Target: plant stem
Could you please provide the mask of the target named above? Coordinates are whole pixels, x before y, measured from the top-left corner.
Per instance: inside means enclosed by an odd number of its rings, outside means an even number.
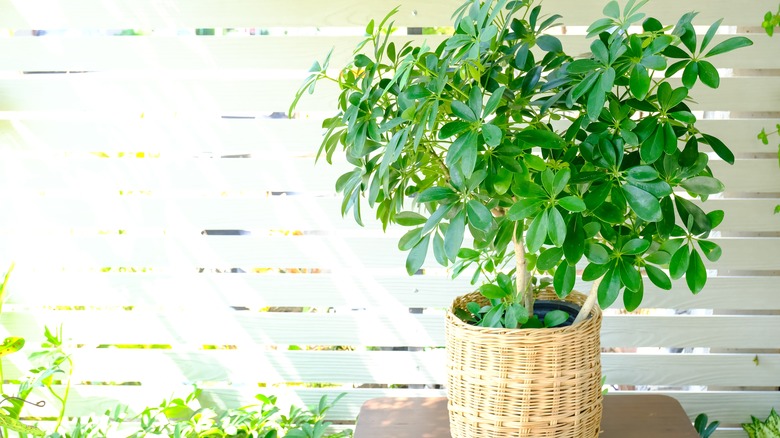
[[[598,294],[598,288],[601,282],[602,278],[599,278],[594,281],[592,285],[591,290],[586,300],[576,318],[573,324],[576,324],[586,319],[595,305]]]
[[[526,260],[524,243],[522,235],[523,220],[515,221],[513,236],[513,240],[516,266],[516,282],[517,296],[522,299],[523,305],[531,316],[533,313],[533,295],[529,291],[527,285],[529,274],[527,268],[527,260]]]

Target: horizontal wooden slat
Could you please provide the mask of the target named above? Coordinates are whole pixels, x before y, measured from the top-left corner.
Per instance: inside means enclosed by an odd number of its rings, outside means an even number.
[[[325,9],[322,3],[314,0],[299,0],[274,4],[270,10],[268,3],[248,0],[235,0],[228,9],[219,0],[174,0],[161,5],[151,0],[121,0],[107,4],[98,0],[86,0],[73,4],[59,4],[54,7],[42,0],[30,0],[22,3],[5,0],[0,5],[0,28],[27,29],[98,28],[116,29],[131,28],[171,28],[301,26],[364,26],[371,19],[381,19],[392,7],[381,0],[371,0],[357,3],[346,0],[332,0]],[[763,0],[744,4],[722,0],[716,2],[656,0],[642,10],[648,14],[673,24],[680,15],[691,10],[701,11],[695,23],[708,24],[726,16],[725,24],[758,26],[763,13],[776,7],[771,0]],[[396,26],[443,26],[451,23],[451,13],[463,2],[459,0],[436,0],[421,2],[405,0],[396,18]],[[548,14],[561,13],[569,26],[587,24],[602,16],[603,2],[594,0],[587,1],[561,0],[554,7],[546,5],[543,11]]]
[[[198,274],[114,273],[48,273],[44,275],[36,271],[26,272],[18,265],[8,286],[8,304],[37,307],[44,303],[50,306],[74,306],[107,307],[128,306],[162,308],[226,309],[230,306],[254,309],[266,307],[363,308],[373,309],[402,308],[446,308],[453,298],[472,289],[466,274],[454,280],[444,275],[421,275],[410,277],[400,272],[395,276],[377,274],[370,276],[356,276],[349,274]],[[662,291],[647,281],[642,308],[752,310],[780,310],[777,287],[779,277],[714,277],[709,279],[705,289],[694,297],[683,282],[676,282],[673,291]],[[590,290],[590,283],[578,281],[574,289],[586,292]],[[619,299],[615,307],[622,306]]]
[[[0,62],[0,70],[23,71],[101,71],[119,69],[308,69],[315,60],[322,60],[330,50],[334,49],[330,66],[340,69],[354,58],[353,49],[363,40],[363,36],[345,37],[315,37],[284,36],[211,38],[195,37],[66,37],[48,36],[44,38],[12,38],[0,39],[0,51],[6,55]],[[717,57],[714,62],[719,68],[760,69],[780,68],[780,60],[770,55],[780,49],[780,42],[762,35],[747,35],[756,42],[753,46]],[[589,40],[577,35],[561,35],[564,50],[573,55],[589,52]],[[435,49],[445,37],[432,35],[416,36],[393,36],[394,42],[399,46],[410,40],[418,47],[424,43]],[[713,39],[713,46],[730,36],[722,35]],[[260,52],[264,56],[254,56]]]
[[[0,230],[11,229],[59,230],[75,228],[114,231],[123,230],[131,232],[147,228],[162,230],[169,229],[179,234],[198,232],[202,230],[286,230],[326,232],[381,232],[381,222],[373,219],[373,211],[364,211],[364,226],[358,225],[351,215],[343,218],[340,213],[342,200],[339,196],[280,196],[233,198],[211,197],[195,198],[115,196],[83,193],[77,197],[34,196],[5,198],[6,213],[0,216]],[[724,232],[780,232],[780,221],[771,213],[780,199],[712,199],[701,205],[706,211],[723,209],[726,217],[717,230]],[[397,232],[401,227],[392,228]]]
[[[254,159],[210,159],[206,158],[186,159],[115,159],[79,158],[54,160],[50,159],[6,157],[3,162],[7,170],[0,175],[0,185],[7,190],[72,190],[76,192],[100,190],[195,190],[215,192],[234,190],[306,192],[310,191],[332,193],[338,176],[355,168],[344,161],[335,162],[331,167],[325,163],[315,165],[314,159],[307,157],[291,159],[278,159],[270,149],[271,158],[263,159],[258,156]],[[777,194],[780,190],[780,173],[777,169],[777,159],[746,159],[737,161],[733,166],[715,159],[709,164],[714,173],[726,186],[728,193],[766,193]]]
[[[207,75],[201,72],[196,75],[202,78],[170,76],[162,79],[157,76],[151,79],[136,78],[122,79],[99,73],[30,75],[22,78],[0,80],[0,111],[42,111],[59,110],[80,111],[96,109],[147,112],[160,111],[189,113],[199,110],[226,114],[250,111],[286,111],[304,78],[303,74],[285,79],[250,79],[245,75],[234,77],[220,73]],[[755,77],[722,78],[720,88],[714,91],[703,87],[692,93],[697,103],[691,105],[692,109],[702,111],[731,111],[750,112],[777,111],[780,92],[780,77],[759,76]],[[302,111],[324,111],[335,113],[338,91],[333,83],[318,83],[318,92],[303,99],[298,109]],[[672,79],[673,86],[679,85],[679,79]]]
[[[387,314],[366,311],[331,313],[275,313],[198,311],[156,313],[135,311],[39,311],[34,313],[18,312],[4,312],[3,336],[22,336],[32,345],[42,341],[42,325],[55,326],[64,324],[66,337],[78,344],[180,344],[203,345],[236,345],[259,344],[397,346],[414,346],[427,347],[444,345],[443,316],[438,314],[417,315],[406,313]],[[650,316],[620,315],[605,316],[602,337],[602,347],[656,347],[771,348],[780,348],[780,339],[765,334],[780,332],[780,317],[747,315],[729,316]]]
[[[234,154],[264,154],[271,150],[276,156],[312,156],[317,152],[322,138],[321,119],[225,119],[201,117],[172,117],[167,119],[141,118],[139,113],[123,118],[117,115],[108,115],[92,112],[80,117],[62,113],[44,120],[28,119],[0,120],[0,144],[4,150],[41,153],[86,152],[105,152],[114,156],[119,152],[159,152],[163,158],[188,157],[199,154],[216,156]],[[761,143],[755,136],[763,128],[771,129],[780,122],[778,119],[705,119],[697,122],[700,129],[721,139],[737,154],[772,153],[772,148]]]
[[[310,268],[354,270],[376,268],[385,268],[399,273],[403,272],[406,254],[398,250],[396,237],[287,236],[283,237],[226,236],[170,237],[136,237],[129,235],[109,235],[90,237],[39,236],[0,237],[0,255],[8,260],[16,259],[20,263],[47,269],[76,268],[129,267],[194,269],[199,268]],[[706,264],[709,269],[748,270],[780,270],[780,261],[776,256],[780,243],[779,238],[725,238],[716,240],[724,250],[720,261]],[[430,256],[423,267],[435,268],[439,266]]]
[[[75,364],[73,379],[77,381],[106,382],[140,382],[147,385],[158,382],[230,382],[234,385],[274,384],[292,382],[342,384],[441,384],[446,381],[444,349],[425,351],[269,351],[244,349],[191,352],[139,349],[82,349],[74,350],[71,357]],[[731,386],[780,387],[780,355],[726,354],[648,354],[604,353],[602,357],[602,373],[606,376],[608,385],[674,386],[708,385]],[[13,355],[5,359],[4,378],[22,380],[35,365],[21,355]],[[116,363],[135,363],[134,367],[115,367]]]

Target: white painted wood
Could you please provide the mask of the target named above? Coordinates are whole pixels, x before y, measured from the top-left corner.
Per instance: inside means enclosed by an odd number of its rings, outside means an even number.
[[[191,114],[165,118],[148,115],[144,118],[137,114],[106,114],[90,112],[82,114],[54,113],[43,119],[28,118],[3,120],[0,112],[0,142],[4,149],[31,154],[51,154],[104,152],[115,158],[119,152],[135,152],[158,153],[162,158],[189,157],[197,154],[213,156],[246,154],[261,155],[271,150],[276,156],[315,156],[322,138],[321,119],[222,119],[217,116]],[[704,119],[697,122],[700,129],[721,139],[737,154],[772,153],[772,148],[761,143],[755,136],[763,128],[769,129],[780,123],[779,119]],[[708,146],[700,144],[703,149]]]
[[[444,275],[422,275],[410,277],[402,273],[391,275],[377,273],[356,278],[349,274],[254,274],[120,273],[116,272],[96,273],[42,273],[17,267],[7,289],[9,305],[38,307],[43,303],[52,306],[87,306],[97,308],[128,306],[161,309],[227,309],[231,306],[258,309],[266,307],[362,308],[379,309],[388,307],[413,308],[446,308],[453,299],[473,289],[465,275],[453,280]],[[755,277],[714,277],[709,279],[706,288],[697,295],[692,295],[684,282],[676,282],[672,291],[660,290],[646,280],[643,308],[745,310],[780,310],[777,286],[780,278],[771,276]],[[588,292],[591,284],[577,280],[576,290]],[[623,305],[619,299],[614,308]]]
[[[0,62],[0,69],[16,71],[86,71],[162,69],[309,69],[315,60],[322,60],[332,48],[331,66],[339,68],[352,61],[354,48],[364,39],[362,35],[341,37],[319,36],[239,36],[207,38],[194,36],[172,37],[147,36],[133,37],[71,37],[48,36],[44,38],[0,38],[0,51],[6,55]],[[780,68],[780,60],[772,56],[780,47],[776,40],[759,35],[747,34],[755,42],[753,46],[719,56],[713,60],[719,68],[754,69],[756,68]],[[582,35],[560,35],[565,51],[574,55],[589,52],[590,42]],[[419,46],[425,43],[433,49],[446,37],[438,35],[413,36],[397,35],[392,39],[399,47],[409,40]],[[711,43],[712,47],[732,35],[718,35]]]
[[[75,349],[71,356],[75,364],[73,377],[74,381],[108,382],[141,382],[145,384],[163,384],[167,382],[196,383],[205,386],[212,382],[230,382],[234,385],[251,386],[259,383],[266,384],[306,383],[359,385],[368,384],[440,384],[446,380],[445,367],[446,354],[443,349],[423,351],[272,351],[253,349],[195,351],[134,349],[81,349]],[[602,365],[607,385],[678,386],[702,385],[772,387],[778,386],[778,374],[780,370],[780,354],[659,354],[606,353],[602,357]],[[4,360],[4,378],[22,380],[35,365],[17,353]]]
[[[344,311],[337,313],[237,312],[190,310],[183,312],[169,310],[163,313],[135,311],[41,311],[32,312],[4,312],[5,322],[0,332],[4,336],[22,336],[33,345],[42,341],[42,323],[52,326],[64,324],[66,337],[76,344],[185,344],[194,346],[205,345],[276,345],[397,346],[427,347],[444,345],[443,314],[429,314],[389,313],[370,311]],[[645,347],[780,348],[780,339],[765,334],[780,331],[780,317],[748,315],[708,316],[663,316],[611,315],[605,317],[602,332],[602,347]]]
[[[162,5],[150,0],[121,0],[107,4],[98,0],[84,0],[71,4],[57,4],[55,8],[43,0],[29,0],[22,3],[5,0],[0,5],[0,28],[23,29],[101,28],[113,29],[134,28],[148,29],[159,28],[194,28],[223,27],[358,26],[363,28],[370,19],[380,19],[393,7],[382,0],[371,0],[357,3],[346,0],[332,0],[326,7],[314,0],[298,0],[286,2],[260,2],[248,0],[235,0],[228,9],[219,0],[178,0],[166,2]],[[771,0],[763,0],[742,4],[721,0],[716,2],[656,0],[642,10],[648,14],[674,24],[681,14],[692,10],[701,11],[695,23],[706,25],[723,17],[727,17],[724,24],[758,26],[764,13],[777,7]],[[442,26],[451,24],[450,14],[463,2],[459,0],[437,0],[422,2],[407,1],[399,2],[401,9],[395,20],[398,26]],[[560,0],[555,7],[546,5],[544,12],[563,14],[568,25],[588,24],[602,15],[603,1],[590,1]]]
[[[381,233],[381,222],[373,219],[371,212],[366,210],[363,227],[356,223],[351,215],[341,218],[342,198],[336,195],[311,196],[301,195],[291,196],[199,197],[153,196],[141,197],[84,193],[80,196],[15,196],[3,200],[8,212],[0,216],[0,229],[8,229],[65,230],[73,228],[113,231],[124,230],[131,232],[146,229],[168,229],[179,234],[197,232],[204,230],[288,230],[330,232],[364,232]],[[780,232],[780,222],[772,213],[779,199],[712,199],[701,205],[707,211],[719,209],[725,211],[725,220],[717,229],[723,232]],[[403,229],[399,226],[392,229],[393,233]]]
[[[149,78],[132,73],[122,75],[97,73],[29,75],[19,78],[11,78],[0,81],[0,111],[50,111],[54,110],[85,111],[101,108],[108,111],[184,113],[199,111],[213,111],[227,115],[244,112],[287,111],[295,93],[303,82],[305,74],[291,76],[279,74],[274,78],[259,80],[257,74],[237,73],[231,75],[218,72],[201,71],[197,73],[172,73],[163,78],[158,74]],[[780,77],[758,76],[754,77],[723,77],[718,90],[697,89],[695,94],[697,103],[690,105],[696,111],[733,111],[748,112],[777,111],[776,96],[780,95]],[[318,84],[318,92],[301,100],[298,111],[324,111],[335,114],[338,91],[334,83],[326,82]],[[679,79],[672,79],[672,86],[679,86]]]

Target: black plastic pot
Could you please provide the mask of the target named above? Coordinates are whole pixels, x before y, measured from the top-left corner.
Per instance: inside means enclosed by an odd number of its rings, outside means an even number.
[[[560,327],[571,326],[580,310],[580,306],[573,303],[563,301],[551,300],[537,300],[534,304],[534,315],[538,317],[540,321],[543,321],[547,313],[554,310],[561,310],[569,314],[569,318],[563,323],[556,327]]]

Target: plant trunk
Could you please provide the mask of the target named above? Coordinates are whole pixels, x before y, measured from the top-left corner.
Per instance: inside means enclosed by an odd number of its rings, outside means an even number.
[[[601,282],[601,278],[594,280],[590,292],[585,302],[582,306],[573,324],[576,324],[586,319],[590,313],[596,303],[598,295],[598,289]]]
[[[515,222],[515,227],[513,235],[513,240],[516,265],[516,282],[517,294],[521,299],[524,306],[530,315],[533,315],[533,308],[534,302],[533,295],[527,286],[528,280],[530,275],[527,269],[527,262],[525,254],[524,240],[522,235],[523,229],[523,220]]]

